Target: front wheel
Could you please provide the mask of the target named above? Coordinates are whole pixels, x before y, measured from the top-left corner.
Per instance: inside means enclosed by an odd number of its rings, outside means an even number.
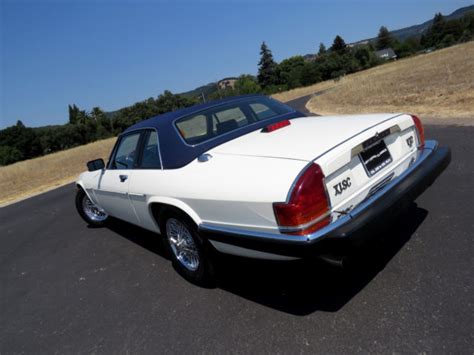
[[[103,226],[109,217],[107,213],[102,209],[91,201],[87,195],[82,188],[79,188],[76,193],[76,197],[75,202],[76,208],[79,214],[89,225],[96,226]]]
[[[211,258],[210,248],[206,241],[201,238],[193,222],[187,218],[176,213],[168,213],[162,220],[161,229],[174,267],[179,274],[189,281],[200,286],[209,287],[213,285],[214,281],[214,270]]]

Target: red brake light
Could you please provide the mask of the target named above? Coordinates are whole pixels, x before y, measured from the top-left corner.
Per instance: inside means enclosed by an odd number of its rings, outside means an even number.
[[[419,148],[423,148],[425,144],[425,140],[424,129],[420,119],[415,115],[411,115],[412,118],[418,133],[419,143]]]
[[[318,164],[311,164],[298,179],[291,193],[290,199],[288,203],[273,203],[275,216],[278,224],[283,232],[291,234],[302,235],[310,233],[330,223],[330,209],[326,191],[324,184],[324,175]]]
[[[287,126],[288,126],[292,123],[288,120],[285,120],[278,122],[267,126],[262,129],[262,132],[264,132],[268,133],[284,127]]]

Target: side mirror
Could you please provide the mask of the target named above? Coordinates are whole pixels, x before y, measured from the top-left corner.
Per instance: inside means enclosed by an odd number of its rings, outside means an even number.
[[[93,171],[100,170],[104,169],[105,165],[104,160],[102,159],[97,159],[87,162],[87,165],[88,171],[92,172]]]

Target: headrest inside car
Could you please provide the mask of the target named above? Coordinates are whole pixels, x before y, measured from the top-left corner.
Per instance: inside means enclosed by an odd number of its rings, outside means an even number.
[[[238,124],[236,120],[235,119],[231,119],[226,121],[218,123],[217,124],[216,126],[217,134],[222,134],[233,130],[238,128]]]

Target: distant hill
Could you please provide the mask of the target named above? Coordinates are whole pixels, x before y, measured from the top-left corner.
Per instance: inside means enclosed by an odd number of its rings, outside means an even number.
[[[192,90],[185,92],[179,93],[177,94],[188,98],[192,98],[201,97],[201,96],[203,92],[206,98],[207,99],[210,95],[218,90],[217,85],[217,83],[209,83],[207,84],[199,87]],[[106,112],[105,113],[108,118],[114,118],[118,113],[121,109],[118,109],[118,110]]]
[[[199,96],[203,93],[207,97],[218,90],[217,85],[217,83],[211,83],[204,85],[192,90],[186,92],[180,93],[178,94],[180,95],[191,98]]]
[[[401,41],[403,41],[411,37],[419,37],[430,27],[432,23],[432,19],[420,24],[411,26],[396,30],[390,31],[391,35]],[[474,11],[474,5],[464,7],[456,10],[449,15],[445,15],[445,19],[448,20],[458,19],[462,17],[468,13]],[[376,37],[363,40],[353,43],[355,45],[369,41],[375,41]]]

